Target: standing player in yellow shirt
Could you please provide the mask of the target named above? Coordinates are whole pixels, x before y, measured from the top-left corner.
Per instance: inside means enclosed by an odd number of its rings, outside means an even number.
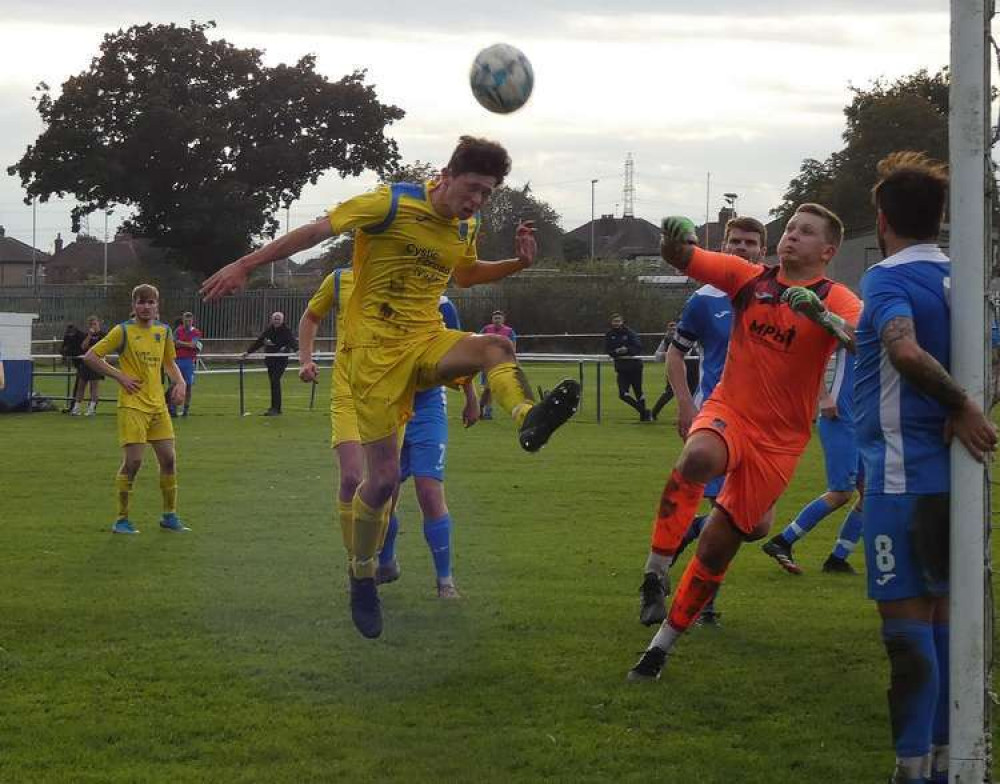
[[[176,515],[177,485],[173,426],[166,406],[161,374],[161,368],[172,381],[171,402],[176,405],[184,402],[186,382],[175,362],[175,346],[170,328],[157,320],[159,293],[155,287],[142,283],[131,292],[134,318],[117,325],[84,355],[84,361],[90,368],[114,379],[120,386],[118,398],[118,441],[123,450],[123,461],[115,480],[118,512],[112,533],[137,534],[137,530],[129,520],[129,504],[134,480],[141,466],[146,443],[151,445],[159,463],[163,513],[160,525],[164,530],[182,532],[189,530]],[[119,355],[119,367],[112,366],[103,358],[112,352]]]
[[[510,171],[510,158],[502,145],[463,135],[439,179],[424,183],[399,183],[350,199],[330,211],[327,217],[297,229],[230,264],[208,279],[201,290],[208,301],[242,288],[252,269],[311,247],[341,232],[354,231],[355,291],[346,309],[344,353],[365,461],[365,477],[353,499],[352,620],[365,637],[378,637],[382,629],[381,608],[375,584],[376,552],[388,520],[386,512],[399,476],[398,432],[411,415],[415,391],[445,384],[454,386],[484,370],[496,401],[513,416],[522,449],[536,452],[577,409],[580,391],[577,381],[563,380],[537,406],[526,378],[517,363],[512,344],[502,336],[473,334],[444,328],[438,310],[439,298],[452,278],[462,288],[499,280],[533,265],[537,248],[531,223],[521,223],[515,236],[515,258],[490,263],[477,258],[476,240],[480,226],[479,211]]]
[[[346,329],[344,324],[345,304],[349,300],[354,287],[354,277],[351,270],[337,269],[326,277],[311,299],[299,322],[298,334],[300,371],[299,376],[304,381],[316,383],[319,371],[313,358],[315,341],[321,322],[332,309],[336,311],[336,346],[331,387],[330,409],[332,432],[332,446],[336,452],[339,472],[339,484],[337,500],[338,517],[344,546],[350,562],[353,545],[353,498],[364,477],[364,454],[359,434],[354,404],[350,388],[346,356],[343,352]]]

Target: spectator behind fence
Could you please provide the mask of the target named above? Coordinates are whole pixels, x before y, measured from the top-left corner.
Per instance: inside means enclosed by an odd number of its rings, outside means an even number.
[[[491,322],[482,327],[479,334],[496,334],[507,338],[516,347],[517,336],[515,330],[505,323],[505,313],[501,310],[496,310],[492,313]],[[481,376],[482,391],[479,402],[481,419],[492,419],[491,392],[485,372]]]
[[[82,382],[79,376],[79,369],[82,365],[82,344],[85,334],[74,324],[70,323],[66,326],[59,353],[73,368],[76,373],[74,385],[72,393],[63,412],[70,413],[74,407],[74,403],[78,398],[78,394],[82,399]]]
[[[626,326],[624,319],[619,313],[613,313],[610,319],[611,329],[605,333],[605,349],[607,354],[613,358],[619,392],[619,398],[637,411],[642,422],[653,421],[650,412],[646,406],[642,385],[643,363],[638,357],[642,351],[641,342],[637,333]],[[634,392],[634,397],[628,394],[630,390]]]
[[[192,312],[185,312],[182,316],[181,322],[175,329],[176,363],[186,383],[186,392],[183,407],[179,415],[185,418],[189,414],[198,356],[202,348],[202,332],[194,326],[194,317]],[[177,416],[177,407],[173,405],[169,406],[170,416]]]
[[[73,361],[77,368],[76,382],[74,388],[74,400],[70,413],[74,416],[84,415],[89,416],[94,415],[99,399],[99,383],[105,377],[78,358]],[[92,347],[105,337],[107,333],[103,330],[101,320],[95,315],[91,315],[87,321],[87,329],[86,333],[79,333],[80,341],[79,356],[83,355]],[[83,399],[89,385],[89,402],[85,411],[83,408]]]
[[[268,326],[243,354],[243,358],[264,346],[267,355],[282,354],[297,351],[298,345],[295,335],[289,327],[284,324],[284,314],[276,311],[272,315]],[[282,413],[281,379],[287,367],[288,356],[266,356],[265,361],[270,383],[271,405],[263,416],[276,416]]]

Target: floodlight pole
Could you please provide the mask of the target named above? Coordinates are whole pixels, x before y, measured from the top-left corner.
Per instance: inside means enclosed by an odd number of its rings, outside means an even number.
[[[32,280],[33,292],[38,293],[38,276],[37,253],[37,239],[36,235],[37,231],[37,197],[32,197],[32,231],[31,252]]]
[[[989,214],[990,197],[988,157],[990,128],[989,97],[989,0],[951,0],[951,72],[949,128],[950,146],[950,254],[953,260],[951,283],[951,371],[958,382],[976,402],[985,407],[988,372],[986,352],[986,279],[992,247]],[[972,459],[956,439],[951,447],[950,640],[950,782],[961,784],[981,784],[990,780],[990,736],[987,720],[990,619],[986,598],[989,590],[989,553],[988,478],[983,466]]]
[[[103,286],[106,288],[108,284],[108,230],[109,212],[105,211],[104,231],[103,264]]]
[[[595,187],[598,180],[596,179],[591,179],[592,203],[592,210],[590,232],[590,258],[592,262],[595,257]]]

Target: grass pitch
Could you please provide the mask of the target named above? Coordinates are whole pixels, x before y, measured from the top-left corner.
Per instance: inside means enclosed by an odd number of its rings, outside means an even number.
[[[723,629],[696,629],[678,647],[658,684],[628,685],[623,677],[651,636],[637,621],[637,596],[652,510],[680,445],[673,426],[673,403],[653,425],[640,425],[612,392],[613,374],[604,370],[604,423],[594,422],[594,371],[588,367],[584,409],[539,455],[520,452],[510,423],[502,419],[461,430],[459,398],[452,396],[447,492],[455,523],[454,564],[462,601],[439,602],[412,492],[404,488],[399,546],[403,578],[382,590],[387,629],[380,641],[363,641],[349,622],[340,536],[332,522],[334,483],[326,408],[328,372],[310,413],[307,388],[288,374],[283,418],[238,417],[235,376],[199,377],[190,419],[177,421],[181,516],[194,531],[184,536],[158,531],[159,495],[152,452],[137,481],[132,516],[141,536],[112,537],[112,481],[118,462],[113,404],[90,420],[51,413],[0,417],[0,522],[0,782],[191,782],[462,781],[875,782],[886,776],[893,762],[885,700],[886,670],[875,611],[865,597],[863,577],[824,576],[819,570],[845,512],[835,513],[795,550],[807,575],[790,577],[751,544],[738,556],[719,598]],[[824,489],[822,458],[814,441],[779,507],[779,525]],[[530,365],[531,382],[548,387],[577,368]],[[248,376],[248,405],[257,414],[267,406],[265,375]],[[47,378],[40,388],[55,393],[61,383]]]

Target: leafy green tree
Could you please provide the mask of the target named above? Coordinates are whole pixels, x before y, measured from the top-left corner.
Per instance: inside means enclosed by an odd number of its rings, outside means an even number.
[[[529,184],[519,189],[502,184],[494,192],[482,213],[483,226],[480,234],[478,250],[480,257],[490,260],[509,258],[514,255],[514,238],[517,225],[522,220],[534,221],[540,257],[560,257],[562,253],[562,242],[563,232],[559,225],[560,216],[548,203],[532,196]]]
[[[176,256],[192,268],[206,273],[246,252],[257,237],[274,234],[280,225],[275,213],[299,197],[302,188],[330,169],[349,177],[370,169],[384,175],[398,160],[397,144],[384,134],[388,125],[404,116],[402,109],[381,103],[360,70],[331,83],[315,70],[315,58],[309,54],[293,65],[263,66],[261,50],[238,48],[221,39],[210,41],[206,34],[214,22],[187,26],[144,24],[106,35],[88,70],[67,79],[58,98],[42,83],[37,108],[46,128],[8,173],[19,175],[30,199],[72,195],[81,203],[72,212],[75,229],[83,216],[119,203],[134,210],[124,228],[177,251]]]
[[[791,181],[780,205],[771,214],[787,221],[797,205],[807,201],[819,202],[831,208],[840,216],[849,231],[874,225],[874,210],[871,203],[870,191],[875,182],[877,162],[890,152],[901,150],[918,150],[942,160],[948,160],[948,100],[949,78],[947,69],[930,76],[926,70],[920,71],[892,82],[880,79],[865,88],[851,87],[853,98],[845,108],[846,127],[843,134],[844,148],[823,161],[808,159],[803,162],[799,175]]]

